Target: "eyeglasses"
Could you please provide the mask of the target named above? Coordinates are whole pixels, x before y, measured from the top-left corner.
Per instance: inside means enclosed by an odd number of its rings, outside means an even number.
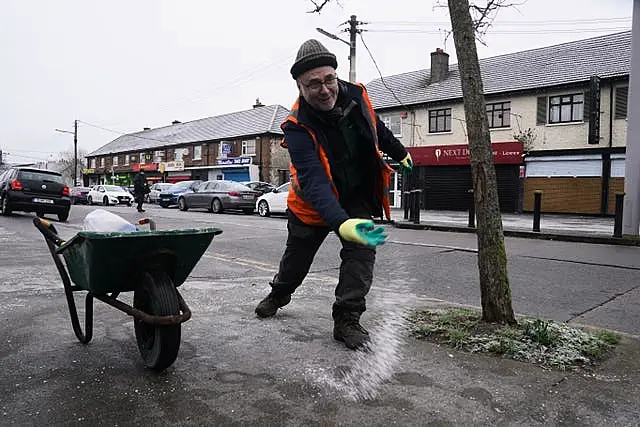
[[[321,90],[323,85],[328,88],[332,88],[336,86],[338,79],[336,75],[325,77],[324,81],[317,80],[313,80],[307,84],[304,84],[305,87],[313,91],[318,92]]]

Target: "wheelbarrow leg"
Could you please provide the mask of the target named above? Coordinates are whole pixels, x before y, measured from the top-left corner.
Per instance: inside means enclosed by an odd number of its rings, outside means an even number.
[[[78,316],[75,302],[73,294],[74,289],[61,257],[55,251],[55,244],[48,240],[47,244],[63,281],[65,293],[70,314],[73,329],[77,338],[81,343],[86,344],[90,342],[92,338],[93,314],[93,297],[91,293],[87,293],[85,301],[85,331],[83,333]]]

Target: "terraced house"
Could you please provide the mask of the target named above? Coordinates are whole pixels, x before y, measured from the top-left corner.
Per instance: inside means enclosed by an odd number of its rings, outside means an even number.
[[[83,171],[85,185],[112,183],[119,185],[129,185],[139,170],[145,170],[148,180],[172,182],[194,179],[210,180],[221,179],[238,181],[255,180],[282,183],[288,181],[288,154],[280,145],[283,133],[279,127],[288,113],[287,109],[279,105],[264,106],[258,100],[252,109],[182,123],[177,120],[168,126],[153,129],[145,128],[139,132],[123,135],[86,156],[88,168]]]
[[[598,214],[613,214],[615,193],[623,191],[627,121],[627,98],[631,50],[631,31],[482,59],[480,63],[497,174],[501,209],[509,212],[533,210],[533,191],[542,190],[542,211],[547,212]],[[431,68],[377,79],[367,85],[375,109],[395,134],[409,149],[417,166],[413,184],[422,190],[422,208],[430,209],[467,210],[471,199],[468,190],[472,188],[460,77],[457,65],[449,66],[449,55],[439,48],[431,54]],[[397,176],[395,182],[396,203],[402,184]]]

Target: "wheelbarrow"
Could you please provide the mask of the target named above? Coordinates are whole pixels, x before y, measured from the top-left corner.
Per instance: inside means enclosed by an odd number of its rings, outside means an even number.
[[[151,229],[137,232],[96,232],[80,231],[67,242],[60,238],[53,224],[40,218],[34,218],[34,225],[42,233],[62,279],[74,333],[81,343],[86,344],[92,340],[93,320],[93,298],[97,299],[134,317],[134,327],[137,344],[146,367],[159,372],[172,365],[177,358],[181,339],[181,324],[191,318],[191,312],[177,288],[182,285],[207,249],[214,237],[223,231],[215,228],[156,231],[154,222],[149,219],[139,219],[139,224],[149,224]],[[73,292],[86,292],[84,332],[79,320]],[[133,291],[133,306],[118,299],[120,293]]]

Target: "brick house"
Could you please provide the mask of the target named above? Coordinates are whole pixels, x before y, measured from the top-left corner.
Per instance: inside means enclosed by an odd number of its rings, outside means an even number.
[[[290,111],[279,105],[264,106],[258,102],[252,109],[182,123],[176,120],[169,126],[158,128],[145,128],[140,132],[123,135],[87,155],[87,168],[83,172],[85,186],[100,183],[114,183],[118,185],[129,185],[138,171],[144,169],[149,181],[175,182],[192,179],[212,180],[221,179],[240,181],[258,180],[279,184],[287,181],[289,159],[287,150],[279,146],[283,135],[280,125]]]

